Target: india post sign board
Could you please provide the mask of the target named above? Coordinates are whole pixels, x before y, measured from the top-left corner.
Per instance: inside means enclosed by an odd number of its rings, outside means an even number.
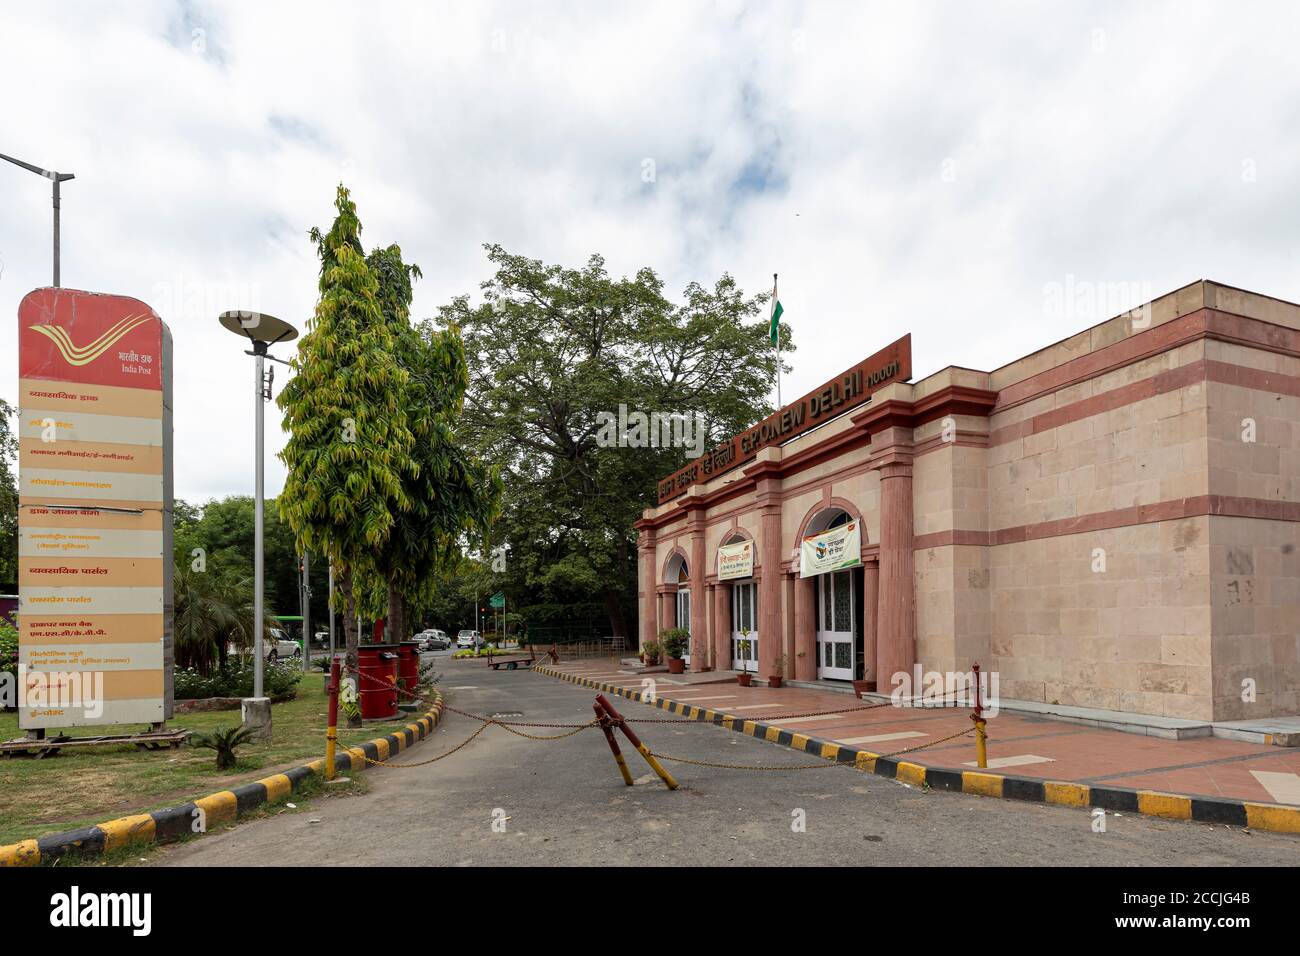
[[[907,381],[912,375],[910,333],[813,391],[788,405],[744,432],[729,439],[658,483],[658,504],[663,504],[683,494],[693,484],[707,482],[755,458],[763,448],[784,443],[868,401],[873,392],[891,383]]]
[[[20,727],[27,729],[122,723],[157,723],[172,715],[172,441],[171,338],[168,328],[147,304],[131,298],[46,287],[29,293],[18,311],[20,431],[19,592]]]

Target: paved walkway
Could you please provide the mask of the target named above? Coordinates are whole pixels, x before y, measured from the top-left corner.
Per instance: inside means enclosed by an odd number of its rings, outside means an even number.
[[[1216,738],[1172,740],[1070,724],[1042,717],[1004,712],[988,720],[988,768],[1021,777],[1300,806],[1300,749],[1261,745]],[[969,709],[880,706],[840,693],[799,688],[741,687],[724,673],[641,674],[612,660],[563,663],[550,669],[631,690],[643,690],[642,682],[653,677],[658,697],[700,707],[884,755],[940,739],[972,727]],[[931,767],[968,771],[977,767],[973,735],[908,753],[905,760]]]

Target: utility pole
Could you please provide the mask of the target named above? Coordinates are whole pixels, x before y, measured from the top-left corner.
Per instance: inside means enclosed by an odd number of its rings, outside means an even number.
[[[61,287],[60,253],[60,233],[61,183],[75,178],[75,174],[46,170],[10,156],[0,154],[0,158],[11,163],[50,180],[52,184],[53,226],[53,287]]]

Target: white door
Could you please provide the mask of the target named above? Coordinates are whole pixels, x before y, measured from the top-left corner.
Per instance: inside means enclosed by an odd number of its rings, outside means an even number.
[[[758,636],[757,631],[758,609],[758,595],[756,583],[751,581],[733,584],[731,607],[732,617],[732,670],[758,672]],[[742,641],[748,641],[747,647],[742,647]]]
[[[819,614],[817,637],[818,667],[817,676],[821,678],[854,680],[855,602],[853,598],[854,573],[851,569],[823,574],[818,577],[819,597]]]
[[[679,589],[676,593],[677,626],[685,629],[689,632],[691,624],[690,601],[691,596],[689,589]],[[685,663],[689,665],[691,660],[690,651],[690,642],[688,642],[686,650],[682,658]]]

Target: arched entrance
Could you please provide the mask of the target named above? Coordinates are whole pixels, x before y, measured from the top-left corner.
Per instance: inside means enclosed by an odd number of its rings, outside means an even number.
[[[672,555],[667,564],[664,583],[675,587],[673,624],[665,623],[665,627],[681,627],[689,633],[691,628],[691,603],[692,597],[688,564],[685,556],[678,552]],[[689,666],[691,661],[691,643],[689,640],[682,660]]]
[[[816,575],[813,602],[816,666],[815,675],[817,679],[838,680],[853,680],[862,678],[864,653],[863,640],[863,568],[859,566],[830,570]],[[843,528],[856,521],[860,533],[860,520],[841,507],[831,505],[813,516],[806,526],[804,538]]]

